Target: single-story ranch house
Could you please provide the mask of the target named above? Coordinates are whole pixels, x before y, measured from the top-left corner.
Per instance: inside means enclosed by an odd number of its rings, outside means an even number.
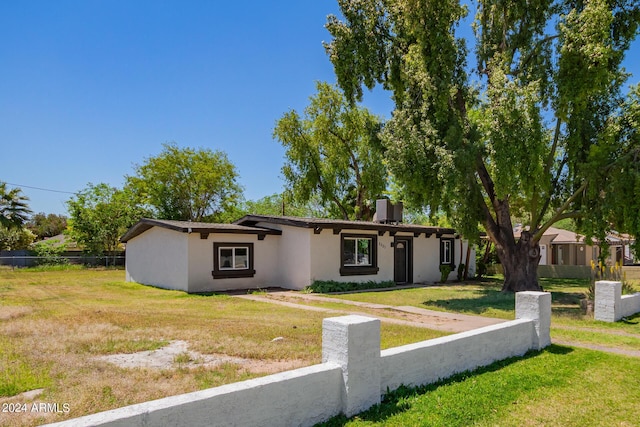
[[[247,215],[231,224],[222,224],[143,219],[126,232],[121,240],[126,243],[126,276],[128,281],[194,293],[253,288],[280,287],[299,290],[311,285],[315,280],[356,281],[393,281],[399,284],[408,283],[436,282],[440,280],[440,264],[449,264],[454,266],[466,260],[468,243],[460,238],[453,229],[415,225],[278,216]],[[475,273],[475,256],[472,251],[469,261],[469,274]],[[456,277],[455,267],[450,277]]]

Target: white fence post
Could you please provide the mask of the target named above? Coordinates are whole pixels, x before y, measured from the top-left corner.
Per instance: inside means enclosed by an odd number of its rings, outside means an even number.
[[[516,319],[530,319],[534,321],[536,336],[534,340],[534,348],[541,349],[551,344],[550,334],[551,314],[551,294],[548,292],[541,292],[528,291],[516,293]]]
[[[380,320],[363,316],[351,315],[339,317],[323,319],[322,352],[323,363],[330,362],[339,364],[342,368],[344,386],[342,391],[343,411],[347,417],[357,414],[381,402],[380,389]]]
[[[595,286],[594,317],[595,320],[610,322],[616,322],[622,318],[621,296],[622,294],[622,283],[617,281],[596,281]]]

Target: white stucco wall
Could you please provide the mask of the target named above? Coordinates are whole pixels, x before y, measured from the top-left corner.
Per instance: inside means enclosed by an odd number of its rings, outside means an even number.
[[[311,239],[310,252],[311,250],[310,265],[311,283],[315,280],[330,280],[346,282],[387,281],[394,281],[394,237],[387,232],[382,236],[378,236],[376,231],[356,230],[343,229],[340,233],[377,236],[377,258],[379,271],[376,275],[358,275],[340,276],[340,259],[341,255],[340,234],[334,235],[332,230],[323,230],[319,235],[309,231]],[[432,235],[428,239],[422,234],[418,237],[413,237],[413,233],[404,233],[398,232],[395,237],[411,237],[413,257],[413,283],[436,282],[440,281],[440,239]],[[460,239],[455,239],[454,244],[454,261],[457,267],[460,260]],[[472,249],[469,261],[471,278],[475,273],[475,253]],[[466,259],[467,241],[463,241],[463,263]],[[457,270],[453,270],[448,279],[453,280],[457,278]],[[283,237],[288,236],[289,226],[283,233]],[[284,243],[286,239],[283,239],[283,244],[288,245],[288,241]]]
[[[263,240],[259,240],[256,234],[241,234],[223,233],[209,234],[208,239],[201,239],[199,233],[188,234],[189,270],[189,292],[195,293],[227,290],[265,288],[271,286],[280,286],[277,279],[278,269],[278,253],[281,236],[273,235],[267,235]],[[214,279],[212,273],[214,266],[214,245],[216,243],[253,243],[254,248],[253,257],[254,268],[256,272],[254,277]]]
[[[274,286],[292,289],[303,289],[311,284],[311,255],[310,244],[312,237],[318,237],[313,235],[313,229],[294,227],[279,224],[259,223],[256,225],[273,229],[282,230],[282,236],[273,236],[279,238],[279,244],[273,250],[274,257],[272,263],[269,267],[273,270]],[[267,236],[265,240],[270,238]]]
[[[413,277],[415,283],[432,282],[436,282],[440,280],[440,273],[439,269],[440,263],[440,239],[433,235],[426,239],[423,234],[418,237],[413,239]]]
[[[167,289],[172,289],[188,291],[188,246],[186,234],[181,233],[157,227],[153,227],[140,235],[135,237],[127,242],[126,271],[126,280]]]

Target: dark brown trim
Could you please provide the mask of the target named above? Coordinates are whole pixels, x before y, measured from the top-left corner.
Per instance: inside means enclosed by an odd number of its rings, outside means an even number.
[[[378,231],[383,233],[388,231],[418,233],[439,233],[445,235],[455,235],[455,229],[408,224],[385,224],[361,221],[353,221],[337,220],[317,218],[306,218],[279,216],[257,215],[246,215],[233,223],[250,227],[260,223],[267,223],[284,225],[303,228],[314,228],[319,227],[323,229],[330,228],[334,230],[338,230],[336,234],[343,230],[374,231]]]
[[[254,243],[220,242],[213,242],[213,251],[214,269],[212,272],[213,279],[234,278],[242,278],[253,277],[256,272],[254,268]],[[248,269],[228,270],[221,270],[219,264],[219,248],[237,248],[239,247],[244,247],[248,248],[249,261],[248,265]]]
[[[121,238],[121,242],[126,242],[154,227],[159,227],[183,233],[200,233],[202,238],[202,234],[242,234],[249,235],[253,234],[258,235],[282,235],[281,230],[259,227],[252,227],[236,224],[222,224],[182,221],[164,220],[160,220],[144,218],[128,230]]]
[[[360,275],[376,275],[379,270],[378,265],[377,234],[342,233],[340,236],[340,246],[339,250],[340,262],[340,267],[339,271],[341,276]],[[363,266],[345,266],[344,243],[345,238],[356,238],[371,239],[371,265]]]

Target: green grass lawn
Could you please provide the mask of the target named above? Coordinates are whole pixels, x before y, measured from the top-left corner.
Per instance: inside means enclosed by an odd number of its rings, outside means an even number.
[[[386,396],[381,404],[350,419],[339,416],[322,425],[327,427],[348,426],[461,426],[560,426],[564,427],[607,426],[637,426],[640,415],[638,403],[640,399],[640,359],[614,355],[595,351],[553,345],[540,352],[532,352],[523,358],[507,359],[469,373],[460,374],[435,384],[413,389],[402,388]]]

